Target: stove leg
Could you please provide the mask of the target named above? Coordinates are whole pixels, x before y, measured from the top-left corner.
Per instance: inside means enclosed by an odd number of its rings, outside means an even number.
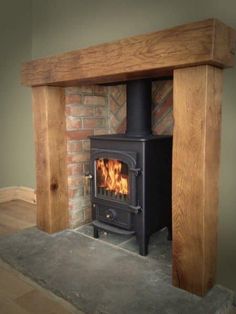
[[[168,230],[168,234],[167,239],[168,241],[172,241],[172,226],[168,226],[167,228]]]
[[[148,253],[148,248],[149,238],[148,236],[144,237],[146,236],[138,236],[137,234],[137,238],[139,245],[139,254],[142,256],[146,256]]]
[[[93,227],[93,234],[94,238],[99,238],[99,234],[98,229],[97,227]]]

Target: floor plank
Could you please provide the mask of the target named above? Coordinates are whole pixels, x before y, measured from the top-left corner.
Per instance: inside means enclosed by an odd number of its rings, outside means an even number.
[[[71,304],[55,295],[51,292],[41,287],[30,279],[26,277],[5,263],[0,259],[0,314],[35,314],[39,313],[50,314],[85,314],[75,308]]]
[[[61,305],[57,303],[53,300],[48,297],[45,293],[38,290],[32,290],[32,291],[16,299],[16,303],[22,308],[30,313],[39,314],[43,314],[41,313],[48,314],[56,313],[65,314],[69,314],[69,311],[61,306]]]
[[[35,314],[39,313],[50,314],[83,314],[66,301],[56,296],[48,290],[44,289],[6,264],[0,259],[0,314]],[[0,236],[6,236],[19,231],[23,229],[35,226],[36,222],[36,205],[21,201],[15,201],[0,203]]]
[[[0,203],[0,235],[7,235],[18,231],[27,228],[35,226],[36,222],[36,205],[28,203],[23,201],[17,200],[13,201],[3,203]]]
[[[3,314],[28,314],[30,313],[26,311],[22,308],[12,301],[7,299],[2,299],[4,298],[0,297],[0,313]]]
[[[7,298],[13,300],[29,292],[33,289],[31,285],[28,284],[19,278],[18,278],[13,274],[11,272],[4,269],[0,268],[0,295],[1,298]]]

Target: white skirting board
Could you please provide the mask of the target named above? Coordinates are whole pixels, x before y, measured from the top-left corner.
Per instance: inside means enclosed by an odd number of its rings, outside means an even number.
[[[34,204],[36,204],[36,194],[34,189],[26,187],[18,186],[10,186],[12,187],[8,187],[0,188],[0,203],[15,200],[21,200]]]

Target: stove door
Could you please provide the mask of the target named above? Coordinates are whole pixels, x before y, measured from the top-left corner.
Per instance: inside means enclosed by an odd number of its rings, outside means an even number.
[[[136,168],[137,158],[136,153],[132,152],[111,151],[99,149],[92,150],[91,159],[91,171],[94,179],[92,189],[92,199],[94,211],[94,218],[124,228],[131,229],[133,218],[133,214],[138,213],[137,198],[136,192],[137,190],[137,175],[139,170]]]

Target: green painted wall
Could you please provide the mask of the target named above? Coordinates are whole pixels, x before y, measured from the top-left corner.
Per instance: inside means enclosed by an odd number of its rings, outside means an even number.
[[[20,85],[20,67],[22,62],[31,58],[32,38],[31,29],[31,0],[25,0],[18,1],[10,0],[0,0],[0,37],[1,41],[0,48],[0,139],[1,146],[0,153],[0,187],[20,185],[32,187],[35,185],[34,172],[34,155],[32,134],[31,99],[30,90]]]
[[[80,48],[133,35],[157,30],[193,21],[214,17],[218,18],[236,29],[236,0],[182,0],[178,1],[174,0],[118,0],[86,0],[32,0],[32,57],[36,58],[74,49]],[[26,0],[17,1],[11,0],[0,0],[8,10],[0,10],[0,23],[4,23],[4,27],[0,24],[1,46],[4,42],[4,49],[0,51],[0,72],[1,76],[0,93],[0,139],[1,143],[0,166],[0,186],[13,185],[19,185],[34,186],[34,173],[32,136],[30,91],[19,86],[19,79],[20,63],[24,60],[30,59],[31,50],[30,1]],[[218,282],[236,290],[236,192],[236,178],[235,171],[236,149],[236,142],[234,137],[236,133],[236,107],[235,103],[236,95],[236,69],[225,70],[224,96],[223,102],[222,145],[221,161],[220,190],[219,237],[218,262]]]

